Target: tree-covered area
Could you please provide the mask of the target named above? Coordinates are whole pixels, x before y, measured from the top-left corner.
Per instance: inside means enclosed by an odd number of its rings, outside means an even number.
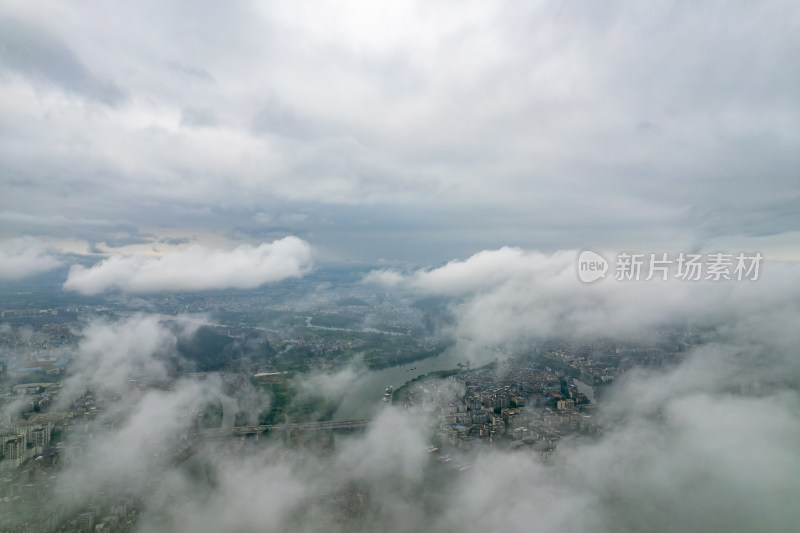
[[[353,296],[340,299],[337,303],[337,305],[342,306],[368,306],[368,303],[361,299]]]
[[[259,424],[277,424],[285,422],[287,417],[293,422],[330,420],[337,407],[336,403],[321,395],[305,395],[299,396],[296,389],[293,385],[293,376],[289,374],[277,376],[271,376],[267,378],[254,378],[253,383],[269,394],[270,398],[269,408],[259,414],[258,420]]]
[[[361,323],[361,318],[343,314],[334,314],[323,313],[313,315],[312,320],[312,325],[320,327],[343,328],[358,328]]]
[[[224,370],[237,371],[268,361],[274,354],[274,350],[266,336],[256,330],[245,333],[238,332],[236,337],[230,335],[227,330],[206,326],[201,326],[194,335],[187,337],[179,336],[176,347],[180,355],[189,362],[189,366],[186,370],[203,372]]]
[[[275,358],[275,368],[279,370],[303,371],[315,366],[336,366],[349,361],[356,357],[361,357],[364,365],[371,369],[378,369],[405,364],[438,355],[447,347],[433,343],[426,343],[411,335],[392,335],[380,333],[349,331],[306,329],[302,337],[293,344],[287,345],[280,355]]]
[[[213,371],[222,369],[230,360],[238,355],[233,347],[234,339],[217,334],[213,329],[206,327],[200,327],[195,335],[188,338],[178,338],[177,349],[182,356],[196,365],[197,371]]]
[[[303,372],[316,368],[332,369],[346,364],[358,357],[368,369],[377,369],[406,364],[438,355],[446,348],[446,344],[423,339],[411,334],[392,334],[376,332],[317,328],[302,326],[295,322],[289,333],[245,326],[201,326],[194,335],[188,337],[180,336],[176,346],[180,355],[188,364],[182,364],[180,370],[206,372],[211,371],[256,372],[265,370]]]

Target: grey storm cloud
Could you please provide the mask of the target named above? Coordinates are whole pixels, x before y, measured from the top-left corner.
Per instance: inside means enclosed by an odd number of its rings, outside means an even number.
[[[734,2],[725,6],[652,2],[639,7],[613,2],[601,8],[579,3],[506,4],[393,2],[374,7],[306,1],[287,6],[248,2],[168,10],[147,3],[107,6],[61,5],[57,25],[48,4],[11,3],[5,6],[0,88],[1,210],[111,220],[122,218],[160,239],[159,223],[189,235],[214,230],[248,243],[248,234],[234,231],[269,205],[292,203],[327,212],[332,226],[316,223],[311,243],[370,261],[395,253],[442,261],[467,251],[510,244],[553,250],[565,247],[658,244],[707,247],[723,240],[756,240],[792,256],[776,239],[795,243],[800,221],[792,210],[798,162],[798,66],[784,60],[800,51],[800,10],[790,1]],[[33,232],[30,223],[20,219],[3,231],[10,237]],[[350,219],[354,208],[374,222],[369,230]]]
[[[189,244],[192,239],[185,237],[170,237],[166,238],[162,238],[158,242],[173,245],[178,245]]]
[[[125,93],[114,84],[100,79],[87,68],[66,42],[59,41],[45,30],[29,24],[24,20],[0,16],[0,69],[18,73],[30,78],[35,83],[47,83],[67,92],[108,105],[116,105],[125,99]]]
[[[212,109],[200,107],[185,107],[181,113],[181,125],[191,127],[213,127],[219,125],[219,120]]]

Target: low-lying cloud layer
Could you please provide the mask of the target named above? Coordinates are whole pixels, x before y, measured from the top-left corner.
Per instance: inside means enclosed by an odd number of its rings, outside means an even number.
[[[136,314],[125,319],[114,321],[93,320],[83,330],[77,352],[70,363],[71,375],[65,381],[66,397],[80,390],[91,389],[103,394],[123,394],[141,386],[161,386],[172,381],[180,370],[193,370],[182,362],[176,351],[178,339],[191,337],[196,331],[199,324],[191,320],[179,318],[172,322],[172,327],[167,327],[157,315]]]
[[[85,294],[97,294],[113,288],[129,292],[183,291],[234,288],[244,289],[257,287],[265,283],[303,275],[311,268],[312,252],[308,243],[295,237],[287,237],[270,243],[264,243],[258,246],[242,245],[231,251],[218,251],[195,245],[182,250],[167,253],[159,257],[142,255],[125,256],[115,255],[90,268],[74,265],[63,287],[68,290],[75,290]]]
[[[15,280],[49,271],[61,266],[62,262],[56,250],[32,238],[26,237],[14,239],[0,243],[0,280]]]
[[[426,451],[430,435],[426,412],[389,408],[379,411],[364,434],[337,439],[335,449],[321,455],[301,448],[287,449],[278,441],[263,443],[235,441],[196,443],[185,462],[172,462],[169,451],[185,447],[179,436],[189,428],[191,409],[218,394],[219,381],[178,381],[168,390],[145,392],[134,404],[124,422],[111,430],[95,434],[86,454],[62,474],[56,494],[65,501],[94,497],[100,488],[111,494],[133,492],[144,502],[140,530],[367,531],[411,532],[423,530],[454,532],[495,530],[642,531],[790,531],[800,516],[794,502],[800,490],[800,402],[796,392],[778,387],[756,395],[730,390],[733,382],[755,382],[764,376],[757,366],[746,364],[739,346],[719,342],[692,353],[684,363],[668,372],[632,373],[605,403],[609,430],[597,440],[564,439],[554,460],[545,465],[520,452],[488,451],[471,455],[472,468],[462,472],[442,466]],[[758,357],[777,347],[771,339],[758,340],[764,331],[753,329],[741,334],[752,337],[751,355]],[[797,333],[787,332],[781,342],[798,342]],[[329,388],[318,375],[310,381],[316,387]],[[343,376],[334,376],[332,387],[336,390]]]
[[[143,506],[138,525],[142,531],[367,531],[410,532],[421,531],[549,530],[615,532],[664,531],[790,531],[800,519],[795,501],[800,490],[800,402],[796,388],[800,367],[796,348],[800,343],[797,268],[768,262],[758,282],[707,283],[657,282],[581,284],[575,275],[575,251],[549,255],[515,249],[487,251],[433,270],[388,274],[396,284],[423,294],[442,294],[456,298],[458,350],[479,356],[484,348],[511,343],[532,346],[541,339],[573,333],[580,337],[627,335],[686,318],[707,327],[710,340],[672,368],[629,371],[601,402],[605,431],[596,438],[563,438],[552,461],[543,465],[524,452],[487,450],[463,456],[473,467],[459,471],[436,462],[426,449],[435,428],[427,410],[378,409],[364,433],[336,437],[333,448],[286,447],[280,435],[255,440],[200,441],[189,436],[202,407],[217,402],[234,406],[243,399],[229,396],[220,377],[177,377],[173,369],[182,364],[175,350],[177,339],[193,336],[195,323],[183,319],[167,326],[155,316],[137,315],[115,322],[93,322],[84,330],[65,393],[83,383],[96,388],[106,401],[98,426],[58,476],[52,499],[75,511],[101,495],[133,494]],[[298,376],[293,385],[300,395],[324,394],[337,399],[367,371],[355,365],[336,373]],[[67,437],[67,443],[86,437],[79,431]],[[270,401],[266,397],[255,409],[264,409]]]
[[[537,341],[549,338],[647,337],[656,327],[673,324],[719,325],[769,312],[781,311],[794,312],[800,273],[796,264],[765,261],[758,281],[684,281],[677,279],[641,281],[616,281],[611,271],[607,279],[591,286],[580,282],[576,274],[578,251],[570,250],[550,254],[507,247],[496,250],[482,251],[463,261],[453,261],[441,267],[404,273],[391,270],[373,271],[363,281],[412,291],[420,295],[440,295],[454,298],[452,307],[458,318],[458,324],[454,333],[461,342],[461,347],[479,359],[484,356],[496,356],[478,349],[526,341]]]

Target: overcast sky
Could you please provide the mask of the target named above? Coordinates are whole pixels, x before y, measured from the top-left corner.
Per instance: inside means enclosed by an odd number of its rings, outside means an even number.
[[[51,265],[62,253],[161,254],[197,245],[201,253],[261,246],[292,235],[309,244],[317,264],[344,262],[375,264],[380,259],[432,266],[505,245],[545,251],[582,248],[661,250],[760,250],[770,258],[797,258],[800,247],[800,8],[794,1],[744,2],[364,2],[33,2],[9,0],[0,5],[0,257],[39,257]]]

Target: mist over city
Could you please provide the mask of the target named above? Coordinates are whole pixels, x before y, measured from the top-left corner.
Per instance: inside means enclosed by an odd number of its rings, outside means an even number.
[[[756,3],[508,2],[28,2],[11,0],[0,5],[0,530],[14,532],[418,531],[789,532],[800,522],[800,181],[800,6],[779,0]]]

